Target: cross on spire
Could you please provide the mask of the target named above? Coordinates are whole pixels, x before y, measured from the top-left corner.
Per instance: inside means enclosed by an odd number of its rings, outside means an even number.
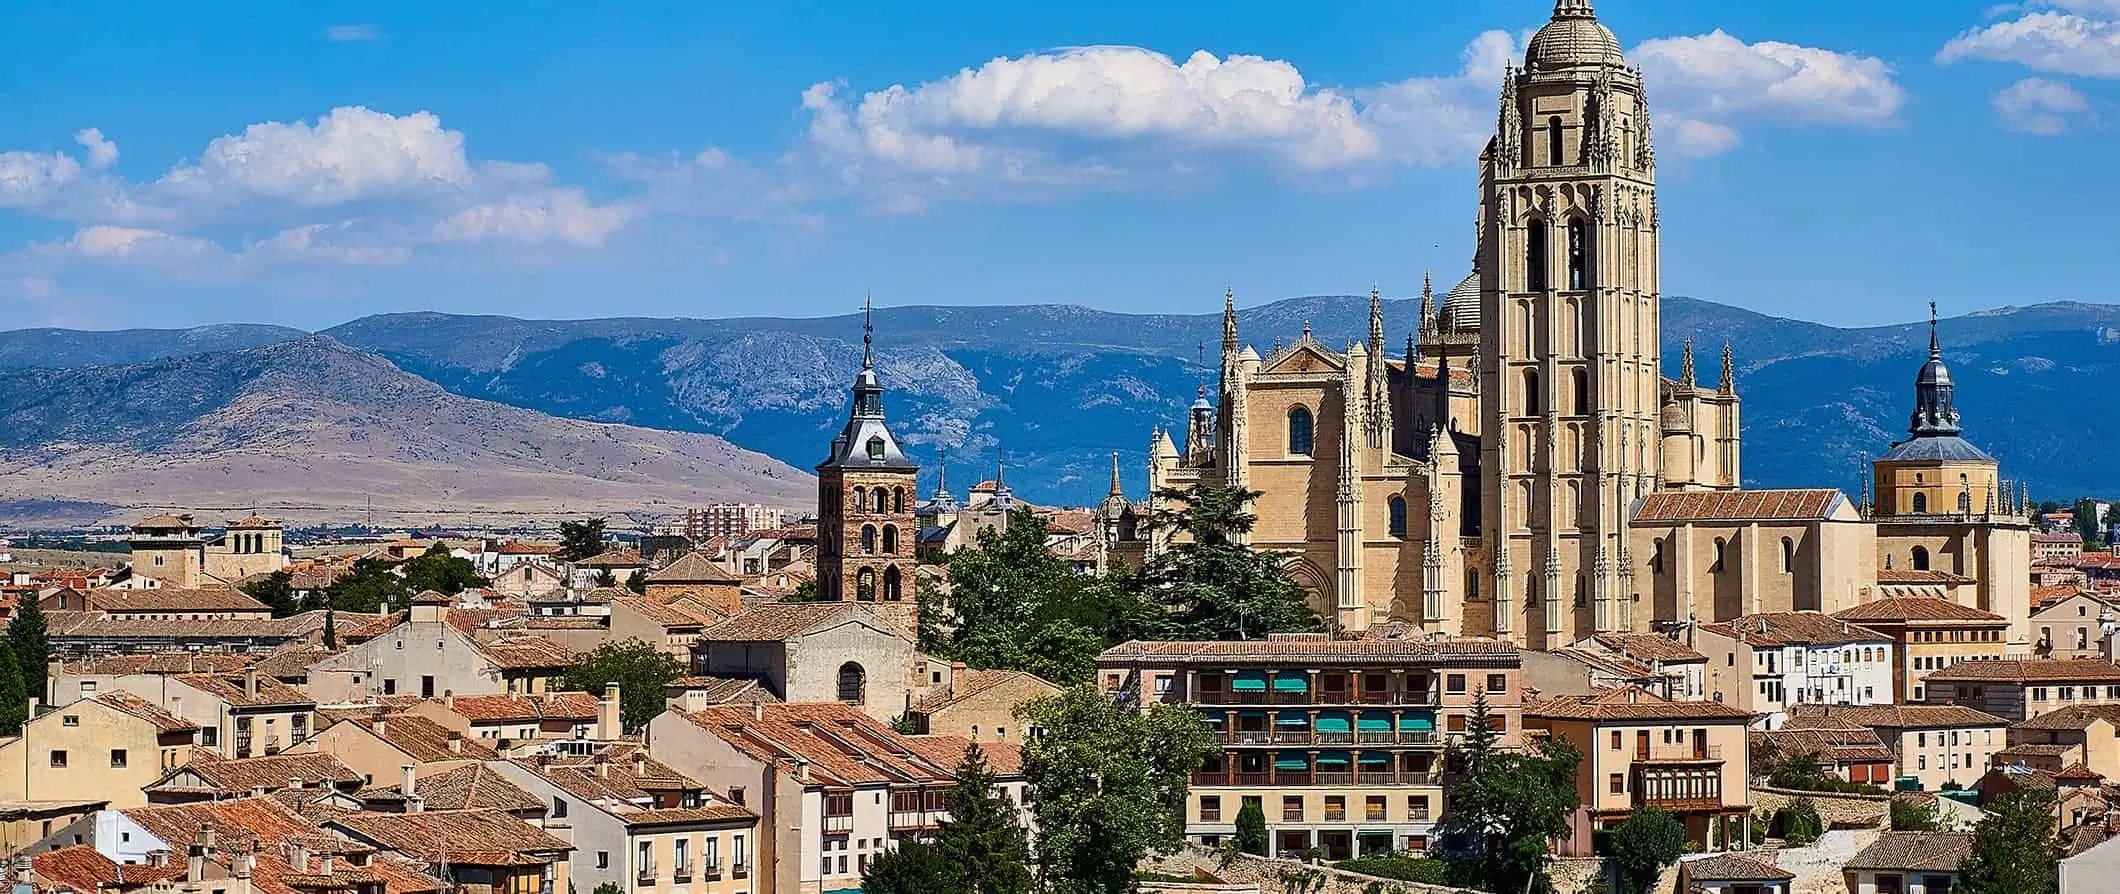
[[[872,296],[865,294],[864,304],[863,345],[863,368],[872,368],[872,337],[873,333],[872,320]]]

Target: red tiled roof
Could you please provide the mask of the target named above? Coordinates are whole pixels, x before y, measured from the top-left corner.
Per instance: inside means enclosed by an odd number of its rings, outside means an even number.
[[[378,734],[374,717],[350,718],[342,722],[356,725],[401,751],[414,761],[420,763],[450,760],[481,760],[495,757],[492,749],[470,737],[459,737],[460,752],[450,749],[450,730],[424,717],[412,714],[390,714],[383,717],[383,730]]]
[[[1633,519],[1638,522],[1693,520],[1809,520],[1829,518],[1837,506],[1845,502],[1845,498],[1835,489],[1802,489],[1798,490],[1750,490],[1711,492],[1692,492],[1670,491],[1653,493],[1644,497]]]
[[[701,627],[718,622],[720,618],[711,616],[703,617],[670,603],[662,603],[645,597],[633,596],[614,599],[614,605],[636,612],[651,622],[666,627]]]
[[[94,701],[151,723],[162,733],[194,731],[198,729],[196,724],[172,714],[159,706],[132,693],[123,691],[113,691],[96,695]]]
[[[741,577],[717,565],[698,550],[686,553],[663,568],[649,575],[647,581],[651,583],[713,583],[734,585],[741,583]]]
[[[486,866],[534,866],[553,861],[543,853],[573,851],[573,846],[504,812],[492,810],[467,810],[400,814],[358,813],[331,820],[328,824],[408,856],[425,861]]]
[[[961,679],[930,691],[911,706],[911,710],[929,714],[1012,682],[1027,681],[1048,692],[1057,692],[1059,688],[1027,672],[1006,670],[972,670],[963,672]]]
[[[2035,730],[2083,730],[2101,719],[2120,730],[2120,704],[2104,704],[2100,705],[2074,705],[2062,707],[2032,717],[2013,725],[2012,729]]]
[[[128,818],[165,843],[180,849],[194,842],[201,828],[209,824],[215,827],[218,847],[232,851],[250,842],[274,844],[286,837],[318,836],[318,830],[272,797],[247,797],[225,800],[133,808],[120,811]]]
[[[58,663],[58,673],[78,675],[120,675],[141,674],[164,675],[199,673],[239,672],[253,663],[257,657],[246,653],[219,652],[163,652],[106,655],[72,661],[61,659]]]
[[[1895,569],[1880,569],[1874,573],[1879,584],[1916,584],[1963,585],[1977,582],[1974,578],[1939,570]]]
[[[1913,621],[1946,620],[2006,623],[2006,619],[1999,615],[1946,600],[1932,597],[1903,597],[1873,600],[1833,613],[1832,618],[1856,622],[1873,621]]]
[[[727,619],[706,628],[702,635],[706,641],[781,642],[827,624],[850,619],[865,620],[886,631],[902,636],[904,632],[884,619],[868,605],[852,602],[784,603],[772,602],[747,606]]]
[[[1807,718],[1818,717],[1833,718],[1867,727],[1885,729],[1925,729],[1959,727],[2004,727],[2010,724],[2006,719],[1968,707],[1956,705],[1895,704],[1891,705],[1796,705],[1790,707],[1789,726],[1802,728]]]
[[[1628,685],[1614,689],[1583,695],[1561,695],[1526,704],[1523,709],[1524,716],[1564,720],[1617,721],[1670,720],[1701,721],[1724,720],[1748,723],[1753,716],[1748,712],[1720,702],[1708,701],[1672,701],[1664,699],[1637,686]]]
[[[1334,639],[1324,634],[1308,635],[1274,635],[1264,640],[1236,641],[1129,641],[1100,653],[1099,663],[1153,662],[1157,663],[1284,664],[1309,660],[1349,663],[1395,663],[1493,661],[1513,666],[1521,661],[1515,645],[1493,640],[1467,638],[1431,641],[1419,639]]]
[[[458,810],[481,809],[543,813],[547,805],[543,800],[523,790],[483,763],[468,763],[463,766],[415,780],[414,792],[429,810]],[[401,804],[406,800],[401,785],[360,791],[354,796],[362,801]]]
[[[1965,661],[1931,673],[1926,679],[1929,683],[1948,682],[2027,682],[2064,681],[2120,682],[2120,666],[2104,659],[2052,659],[2031,658],[1973,661]]]
[[[159,587],[147,589],[101,589],[88,591],[85,596],[96,609],[115,612],[225,612],[229,611],[270,613],[269,607],[232,588],[186,588]]]
[[[963,740],[950,737],[910,737],[899,734],[853,707],[837,703],[720,705],[680,715],[757,760],[777,764],[786,772],[796,772],[798,761],[806,761],[813,779],[823,785],[854,785],[898,782],[939,783],[954,778],[954,769],[962,754]],[[997,742],[990,747],[990,763],[999,773],[1002,766],[1021,767],[1014,746]],[[953,757],[939,752],[954,747]]]
[[[179,681],[215,696],[233,706],[244,707],[279,706],[314,706],[314,700],[304,692],[275,678],[261,674],[257,675],[255,695],[251,694],[245,674],[187,674],[174,677]]]
[[[562,668],[573,663],[577,656],[572,650],[548,638],[534,635],[521,635],[475,644],[479,651],[489,660],[503,669],[529,669]]]
[[[181,859],[159,867],[145,864],[120,865],[100,853],[92,845],[80,844],[41,853],[31,857],[31,867],[40,883],[50,886],[63,886],[85,894],[92,894],[105,887],[142,887],[154,882],[183,876],[187,868]]]
[[[1735,639],[1741,630],[1743,641],[1750,646],[1829,645],[1859,642],[1889,642],[1890,638],[1879,632],[1816,612],[1771,612],[1742,616],[1730,622],[1704,625],[1699,629]]]
[[[546,694],[520,695],[497,694],[491,695],[453,696],[443,700],[447,709],[474,722],[534,721],[547,719],[566,720],[595,720],[598,713],[599,701],[597,696],[584,692],[558,692]]]
[[[1706,657],[1693,649],[1667,636],[1651,633],[1608,633],[1595,635],[1592,640],[1609,651],[1623,653],[1631,658],[1668,663],[1701,663],[1706,661]]]
[[[1887,831],[1844,863],[1847,869],[1956,872],[1963,859],[1972,849],[1972,833],[1895,832]]]
[[[189,763],[163,776],[164,782],[187,771],[199,777],[220,792],[243,793],[257,788],[276,789],[288,786],[290,780],[299,779],[306,786],[322,783],[360,783],[363,778],[330,754],[319,752],[293,752],[249,758],[224,759],[200,749]]]
[[[579,567],[600,568],[628,568],[645,567],[646,564],[639,553],[629,549],[615,548],[599,554],[578,560],[573,564]]]

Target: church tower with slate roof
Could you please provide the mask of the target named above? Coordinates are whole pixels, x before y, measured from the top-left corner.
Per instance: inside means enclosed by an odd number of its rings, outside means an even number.
[[[842,601],[902,601],[910,598],[915,566],[917,464],[907,457],[885,419],[883,392],[873,358],[873,330],[869,309],[865,306],[862,365],[852,385],[852,403],[846,427],[833,439],[828,457],[816,466],[819,491],[816,569],[819,599]]]

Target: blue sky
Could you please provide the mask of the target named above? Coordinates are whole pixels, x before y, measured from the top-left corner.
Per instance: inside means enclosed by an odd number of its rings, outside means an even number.
[[[1469,259],[1476,151],[1492,128],[1500,69],[1551,11],[1542,0],[1400,3],[734,4],[583,5],[382,3],[133,5],[121,13],[62,4],[10,4],[0,24],[0,325],[105,328],[255,321],[319,328],[369,313],[425,309],[547,317],[843,313],[873,292],[879,304],[1069,302],[1116,310],[1212,311],[1226,283],[1248,304],[1301,294],[1416,291],[1424,268],[1454,281]],[[2112,179],[2091,174],[2110,165],[2120,48],[2120,0],[2041,0],[2019,5],[1901,0],[1600,0],[1599,11],[1647,74],[1656,121],[1665,228],[1664,290],[1837,325],[1911,320],[1932,297],[1949,313],[2052,299],[2106,301]]]

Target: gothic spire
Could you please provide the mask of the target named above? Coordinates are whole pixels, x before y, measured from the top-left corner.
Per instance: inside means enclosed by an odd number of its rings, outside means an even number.
[[[1383,316],[1379,289],[1373,284],[1370,298],[1369,321],[1369,342],[1367,346],[1372,357],[1382,358],[1384,351],[1384,335]]]
[[[1234,358],[1238,349],[1238,337],[1236,312],[1234,306],[1233,287],[1225,287],[1225,305],[1223,317],[1222,347],[1225,358]]]
[[[1933,360],[1939,360],[1941,356],[1938,334],[1937,305],[1933,300],[1928,303],[1931,314],[1930,323],[1929,357]]]
[[[1718,389],[1719,393],[1726,396],[1734,395],[1734,370],[1732,346],[1727,339],[1722,349],[1721,360],[1721,375]]]
[[[1690,387],[1695,385],[1695,364],[1692,343],[1692,339],[1684,339],[1682,351],[1682,361],[1680,375],[1680,384]]]
[[[1112,468],[1109,495],[1114,496],[1123,496],[1120,473],[1120,455],[1118,451],[1113,451],[1111,455],[1112,459]]]
[[[1434,328],[1436,311],[1432,287],[1432,273],[1424,270],[1423,288],[1419,308],[1417,324],[1420,331],[1427,332]]]

